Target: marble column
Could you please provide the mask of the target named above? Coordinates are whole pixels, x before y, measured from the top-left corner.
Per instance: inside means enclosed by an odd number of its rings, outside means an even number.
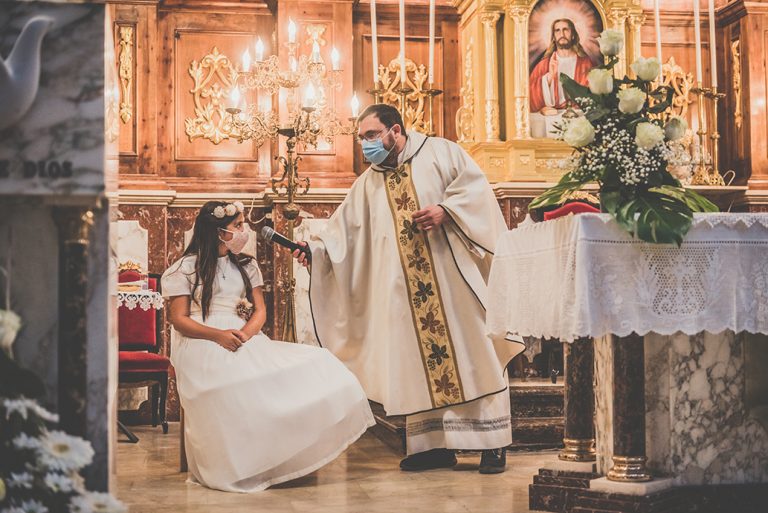
[[[486,64],[485,75],[485,122],[486,142],[496,142],[500,140],[499,86],[499,80],[497,42],[497,25],[500,18],[500,12],[487,12],[480,15],[483,30],[485,47],[485,60]]]
[[[653,479],[646,468],[645,397],[644,337],[634,334],[624,337],[612,336],[613,354],[613,467],[608,471],[607,478],[612,481],[639,482]]]
[[[581,338],[569,344],[564,344],[565,372],[564,403],[565,418],[564,433],[564,448],[559,455],[560,460],[582,462],[595,461],[594,396],[593,372],[594,360],[594,353],[593,342],[591,338]]]
[[[60,427],[68,433],[87,438],[87,398],[88,394],[86,308],[88,289],[88,257],[89,235],[93,222],[93,213],[88,209],[77,207],[62,207],[54,209],[54,217],[59,229],[59,324],[58,365],[59,387],[58,407],[60,418]]]

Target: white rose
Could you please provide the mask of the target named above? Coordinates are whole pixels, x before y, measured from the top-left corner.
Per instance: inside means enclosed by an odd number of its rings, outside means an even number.
[[[645,122],[637,125],[635,143],[641,148],[648,150],[650,150],[663,141],[664,135],[662,128],[655,124]]]
[[[244,207],[243,203],[239,201],[236,201],[232,203],[236,208],[238,212],[242,212],[244,211]]]
[[[572,120],[568,125],[563,135],[564,141],[570,145],[576,147],[581,147],[589,144],[594,140],[595,134],[595,129],[586,117],[580,117]]]
[[[588,75],[588,80],[590,91],[594,94],[610,94],[613,90],[613,74],[611,70],[595,68],[590,71]]]
[[[225,209],[221,206],[216,206],[213,211],[213,215],[217,218],[222,219],[225,215]]]
[[[224,209],[227,216],[233,216],[238,212],[236,206],[233,204],[227,204]]]
[[[641,111],[644,105],[646,98],[646,94],[639,89],[632,87],[634,88],[629,88],[619,91],[618,95],[619,103],[619,110],[626,114],[635,114]]]
[[[656,79],[659,75],[661,71],[661,64],[657,57],[646,58],[640,57],[630,66],[641,80],[650,82]]]
[[[622,32],[612,29],[607,29],[603,31],[598,39],[601,53],[606,56],[616,56],[621,52],[624,42],[624,37]]]
[[[685,119],[679,116],[673,116],[667,123],[664,129],[665,134],[666,138],[670,141],[674,141],[679,139],[685,136],[688,127],[687,123]]]

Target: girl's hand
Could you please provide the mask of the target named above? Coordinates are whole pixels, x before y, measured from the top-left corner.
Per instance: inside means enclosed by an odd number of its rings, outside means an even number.
[[[233,352],[237,351],[243,343],[245,339],[245,335],[239,330],[221,330],[219,334],[214,341],[226,349]]]

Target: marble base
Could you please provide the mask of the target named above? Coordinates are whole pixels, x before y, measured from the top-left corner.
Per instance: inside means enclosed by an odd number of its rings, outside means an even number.
[[[546,464],[542,466],[542,469],[554,471],[576,472],[593,473],[597,473],[597,466],[595,462],[577,462],[558,460]]]
[[[553,470],[546,468],[541,468],[533,480],[533,484],[529,485],[529,509],[537,511],[562,512],[564,513],[572,510],[575,500],[584,490],[588,490],[590,481],[597,477],[596,473],[564,470]],[[552,466],[551,462],[547,467]]]
[[[615,493],[629,495],[636,495],[643,496],[653,494],[670,488],[675,485],[675,480],[671,478],[661,479],[657,479],[652,481],[635,483],[611,481],[604,477],[590,481],[589,490],[599,491],[607,493]]]

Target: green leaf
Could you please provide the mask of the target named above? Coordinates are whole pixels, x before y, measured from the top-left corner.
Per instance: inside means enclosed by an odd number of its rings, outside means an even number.
[[[600,199],[601,209],[605,212],[611,213],[615,218],[621,197],[621,193],[617,190],[612,191],[602,191],[600,194]]]
[[[686,203],[675,197],[652,190],[643,192],[620,207],[617,212],[616,219],[621,226],[634,236],[644,241],[654,243],[674,243],[680,245],[692,222],[693,213]]]
[[[563,87],[563,89],[568,99],[573,100],[577,98],[586,97],[592,98],[592,94],[588,87],[582,85],[563,73],[560,73],[560,81]]]
[[[685,203],[692,212],[705,212],[703,213],[719,212],[719,208],[713,203],[704,197],[692,190],[678,186],[664,185],[662,186],[650,189],[651,192],[666,195],[674,198]]]
[[[550,188],[532,201],[529,206],[529,210],[537,208],[558,205],[564,202],[567,195],[581,188],[581,187],[590,180],[577,180],[572,177],[571,173],[566,173],[556,185]]]

